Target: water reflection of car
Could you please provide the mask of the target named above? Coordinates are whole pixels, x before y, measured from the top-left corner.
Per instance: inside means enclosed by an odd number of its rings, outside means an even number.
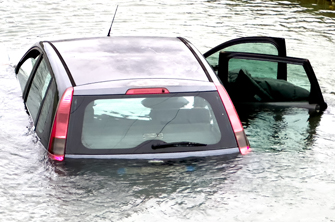
[[[105,37],[103,38],[90,38],[59,41],[44,41],[36,43],[23,57],[18,64],[15,71],[19,80],[25,105],[34,125],[36,133],[41,143],[47,149],[51,159],[62,161],[66,158],[105,158],[132,159],[166,159],[220,155],[236,153],[248,153],[249,144],[238,116],[228,94],[218,78],[204,58],[188,41],[182,38],[126,37]]]

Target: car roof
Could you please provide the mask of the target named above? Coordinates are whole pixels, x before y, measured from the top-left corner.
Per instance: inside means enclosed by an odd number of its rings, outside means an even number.
[[[111,37],[89,38],[54,41],[51,42],[56,48],[64,60],[77,86],[108,81],[136,79],[174,79],[200,81],[208,82],[209,80],[204,71],[197,58],[184,42],[180,38],[170,37],[123,37]]]

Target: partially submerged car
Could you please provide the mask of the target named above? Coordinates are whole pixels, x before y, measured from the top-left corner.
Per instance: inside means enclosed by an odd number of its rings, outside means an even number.
[[[24,55],[15,70],[22,90],[24,103],[34,123],[36,133],[52,159],[61,161],[65,158],[104,158],[139,159],[167,159],[219,155],[237,153],[247,153],[250,146],[236,111],[226,91],[205,59],[188,41],[182,38],[138,37],[104,37],[102,38],[89,38],[58,41],[43,41],[36,44]]]
[[[236,106],[259,105],[294,107],[303,107],[320,111],[324,110],[327,106],[323,99],[319,86],[308,60],[286,57],[285,40],[276,38],[262,37],[241,38],[221,44],[203,55],[189,42],[183,38],[143,37],[103,37],[53,41],[43,41],[35,44],[23,57],[18,64],[15,71],[19,80],[25,105],[34,123],[36,133],[51,159],[62,161],[66,158],[107,158],[130,159],[166,159],[220,155],[236,153],[248,153],[250,146],[230,96]],[[270,56],[258,51],[275,47]],[[291,71],[290,64],[301,68],[293,68],[293,76],[289,75]],[[298,72],[305,71],[305,77]]]

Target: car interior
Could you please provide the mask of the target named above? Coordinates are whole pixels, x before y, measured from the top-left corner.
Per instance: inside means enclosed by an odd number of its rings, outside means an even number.
[[[221,79],[226,78],[230,80],[224,84],[233,101],[246,102],[276,102],[299,101],[308,101],[309,96],[310,92],[303,88],[281,79],[261,78],[253,78],[247,70],[241,69],[239,71],[233,72],[228,72],[228,76],[220,76]]]

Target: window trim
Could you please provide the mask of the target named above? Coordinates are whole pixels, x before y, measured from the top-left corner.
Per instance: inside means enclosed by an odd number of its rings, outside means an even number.
[[[30,48],[24,55],[20,60],[15,68],[15,73],[18,74],[19,70],[24,62],[29,58],[33,58],[29,55],[32,53],[34,52],[32,51],[36,51],[35,50],[39,52],[39,55],[43,54],[41,49],[35,46],[35,47]],[[37,54],[36,58],[38,56]]]

